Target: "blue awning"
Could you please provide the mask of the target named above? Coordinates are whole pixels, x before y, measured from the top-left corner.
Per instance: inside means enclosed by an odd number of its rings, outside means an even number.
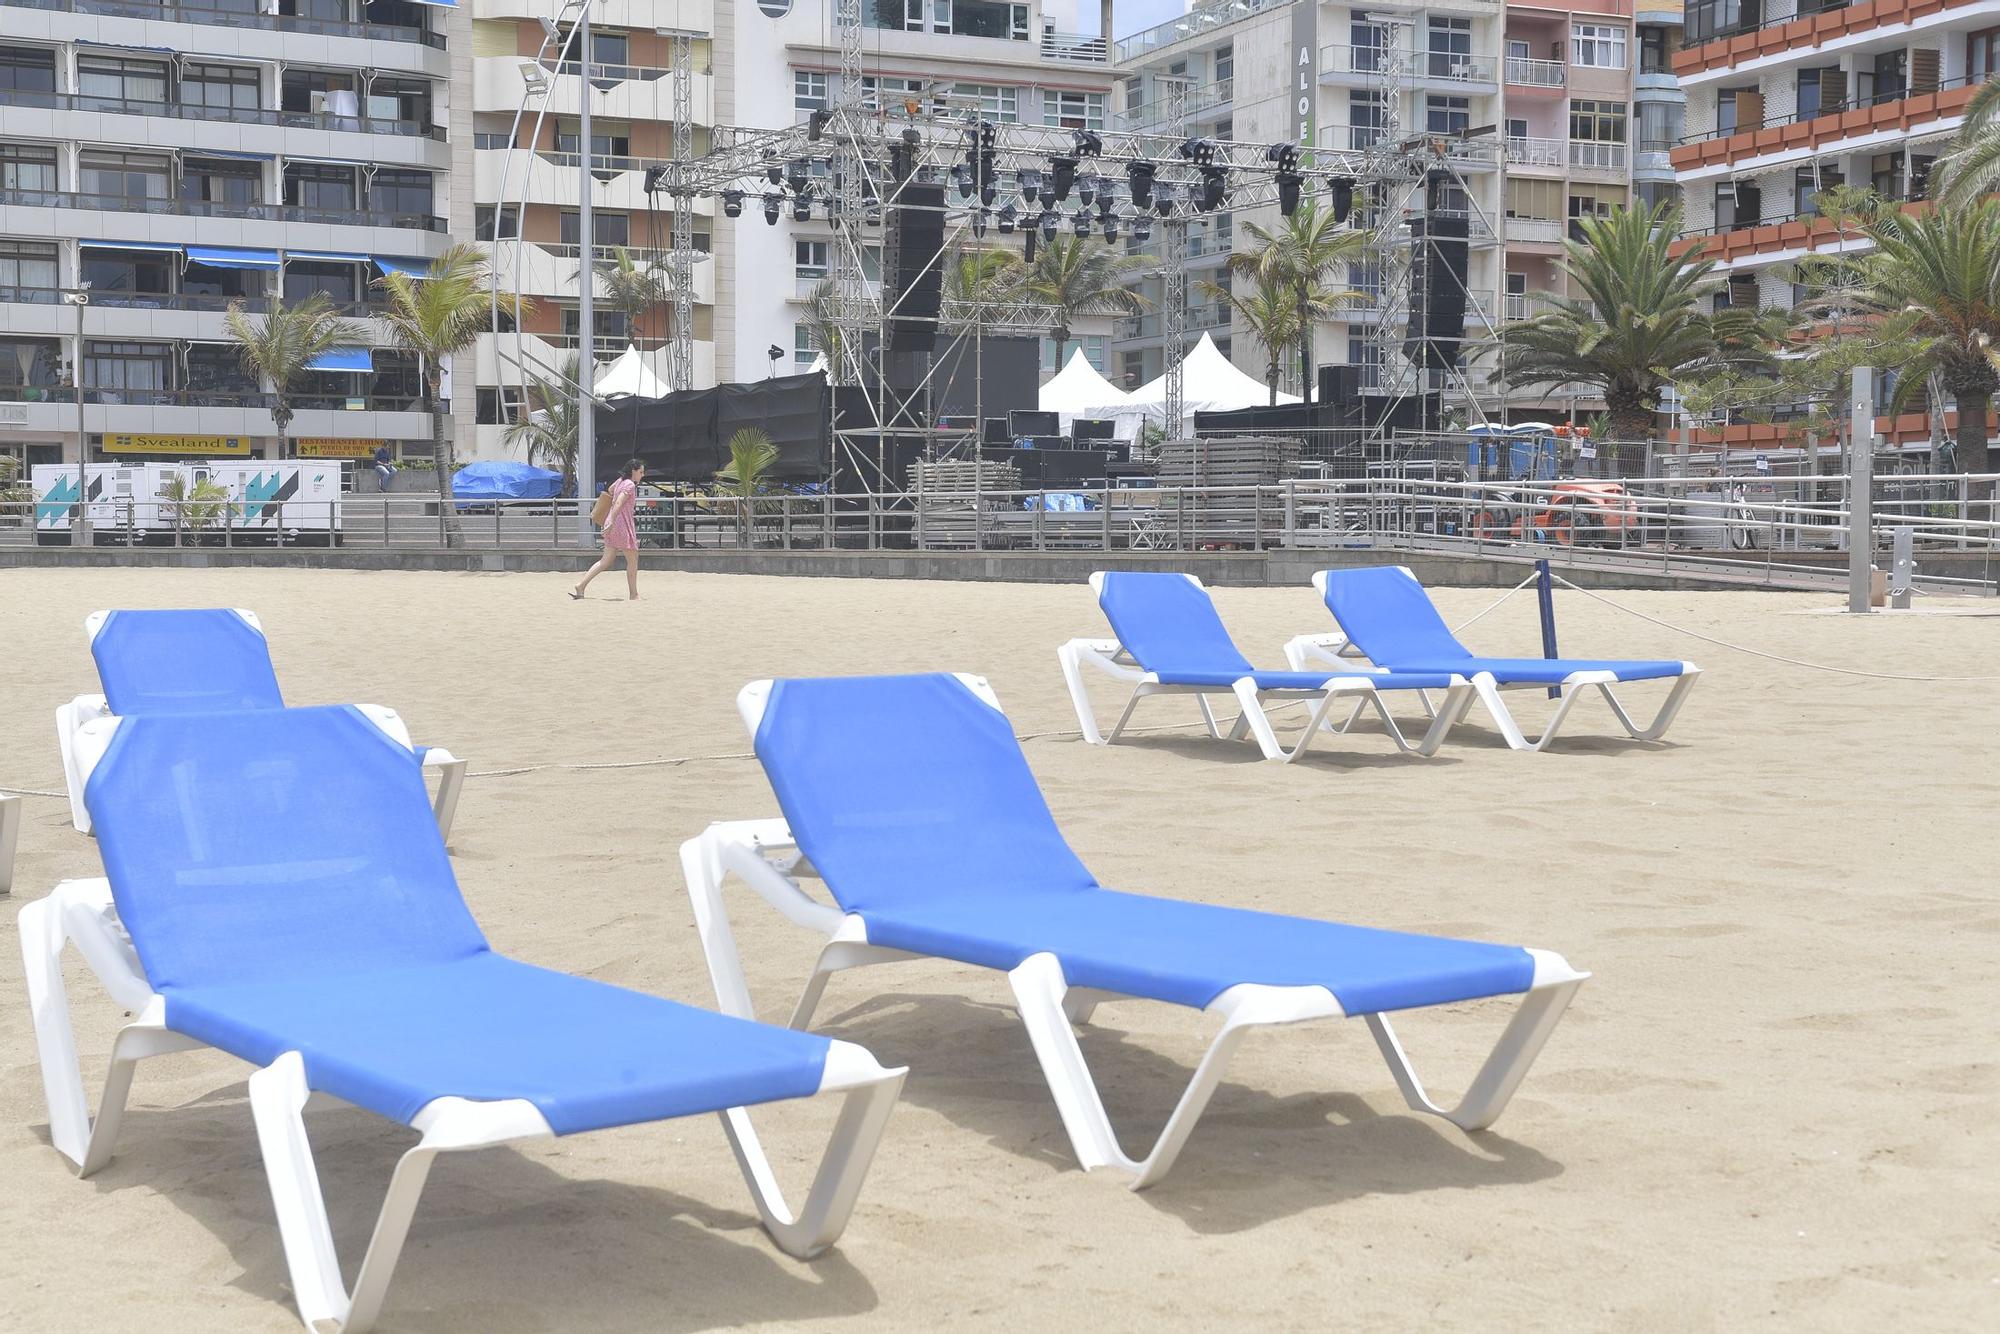
[[[415,3],[431,5],[435,7],[456,7],[456,0],[414,0]]]
[[[429,279],[431,270],[432,261],[425,259],[410,259],[375,256],[371,262],[384,273],[399,273],[416,280]]]
[[[287,259],[317,262],[344,263],[369,263],[369,257],[361,254],[341,252],[324,252],[301,250],[287,250],[285,254]]]
[[[281,266],[277,251],[194,246],[189,245],[186,250],[188,261],[218,268],[276,271]]]
[[[341,373],[370,373],[373,369],[370,350],[366,348],[335,348],[307,363],[306,370]]]
[[[182,251],[182,245],[137,241],[85,241],[80,243],[84,248],[110,248],[124,250],[175,253]]]

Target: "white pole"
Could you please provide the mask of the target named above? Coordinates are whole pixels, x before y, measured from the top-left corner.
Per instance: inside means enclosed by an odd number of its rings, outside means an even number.
[[[579,229],[580,233],[579,342],[577,404],[579,523],[577,543],[586,548],[594,545],[595,536],[588,518],[595,498],[597,472],[592,388],[595,380],[594,333],[594,280],[595,276],[592,156],[593,152],[591,100],[593,89],[588,73],[592,55],[589,2],[582,5],[577,29],[572,39],[580,48],[575,58],[582,73],[579,82]]]
[[[1864,613],[1871,611],[1872,501],[1872,459],[1874,432],[1874,369],[1859,366],[1852,371],[1850,431],[1850,469],[1848,495],[1849,612]]]

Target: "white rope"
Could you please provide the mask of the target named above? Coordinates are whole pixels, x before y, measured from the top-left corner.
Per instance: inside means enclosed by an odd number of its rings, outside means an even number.
[[[1576,585],[1559,575],[1553,575],[1554,580],[1568,589],[1657,626],[1729,650],[1793,666],[1834,674],[1873,679],[1918,682],[1992,682],[2000,678],[1992,675],[1955,676],[1885,673],[1823,664],[1772,653],[1723,640],[1667,622],[1619,603]]]
[[[26,796],[61,799],[67,799],[67,794],[63,792],[35,789],[0,786],[0,795],[9,795]]]
[[[1462,632],[1502,605],[1523,588],[1535,581],[1538,576],[1538,572],[1532,574],[1512,587],[1493,603],[1467,620],[1453,628],[1453,634]]]

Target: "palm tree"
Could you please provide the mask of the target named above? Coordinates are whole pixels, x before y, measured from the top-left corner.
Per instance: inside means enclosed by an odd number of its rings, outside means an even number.
[[[595,269],[605,288],[603,300],[609,308],[619,311],[625,317],[628,341],[636,341],[636,331],[643,318],[660,304],[670,300],[672,295],[665,277],[656,265],[639,265],[627,248],[613,247],[609,258],[595,260]]]
[[[970,303],[1004,294],[1019,282],[1025,267],[1014,252],[996,248],[970,247],[960,251],[944,273],[944,297],[950,303]]]
[[[1057,322],[1052,332],[1058,342],[1056,364],[1063,364],[1065,347],[1076,319],[1096,315],[1138,315],[1149,305],[1143,297],[1123,284],[1126,278],[1153,262],[1144,258],[1119,254],[1103,241],[1088,237],[1059,237],[1040,246],[1034,261],[1026,266],[1017,287],[1023,297],[1057,309]]]
[[[273,395],[271,413],[277,437],[279,457],[286,456],[287,431],[294,414],[290,401],[292,386],[311,362],[337,348],[359,344],[364,338],[358,326],[341,317],[326,294],[319,291],[289,307],[278,297],[269,298],[268,313],[256,320],[248,316],[243,301],[231,301],[225,316],[225,329],[236,344],[243,371],[271,384]]]
[[[469,350],[489,326],[491,293],[488,284],[486,253],[474,245],[457,243],[433,260],[428,276],[419,279],[400,272],[385,273],[375,284],[387,290],[390,300],[383,314],[394,347],[418,357],[422,387],[422,409],[433,419],[433,463],[437,473],[448,545],[458,544],[458,524],[451,493],[455,462],[439,400],[445,360]],[[527,313],[527,302],[504,293],[499,298],[518,320]]]
[[[2000,339],[2000,204],[1986,200],[1966,206],[1939,208],[1917,217],[1892,209],[1881,209],[1864,227],[1876,250],[1860,261],[1862,277],[1855,301],[1863,314],[1875,317],[1868,338],[1896,351],[1881,360],[1899,370],[1898,407],[1936,374],[1958,409],[1956,439],[1959,467],[1972,474],[1989,472],[1989,418],[2000,379],[1992,358]]]
[[[1369,233],[1339,224],[1331,210],[1306,201],[1275,231],[1250,222],[1244,227],[1255,245],[1250,250],[1232,252],[1226,264],[1233,276],[1251,278],[1276,290],[1290,291],[1295,307],[1294,335],[1298,340],[1301,385],[1310,398],[1313,331],[1318,320],[1331,317],[1326,313],[1314,314],[1316,304],[1324,311],[1335,301],[1356,298],[1361,294],[1329,290],[1328,283],[1350,263],[1365,254],[1372,238]]]
[[[734,499],[738,517],[739,544],[748,546],[754,498],[763,490],[765,475],[777,461],[778,451],[768,435],[759,428],[745,428],[736,432],[729,441],[731,461],[715,474],[723,495]]]
[[[1960,206],[2000,189],[2000,78],[1985,83],[1967,106],[1964,121],[1941,157],[1933,164],[1927,179],[1927,191],[1931,197],[1951,206]]]
[[[570,356],[554,379],[532,374],[525,385],[520,415],[504,434],[504,444],[523,447],[527,463],[554,467],[562,473],[562,496],[572,495],[579,444],[578,382],[579,357]]]
[[[1297,332],[1298,309],[1289,290],[1262,282],[1252,284],[1247,294],[1205,280],[1200,286],[1208,295],[1227,303],[1238,322],[1246,327],[1266,353],[1267,361],[1265,377],[1270,394],[1270,405],[1275,406],[1283,358]]]
[[[1746,368],[1767,363],[1771,350],[1768,318],[1753,310],[1703,311],[1702,302],[1719,285],[1710,278],[1717,261],[1704,255],[1700,245],[1676,255],[1673,239],[1679,230],[1678,210],[1663,207],[1620,209],[1606,217],[1578,219],[1583,238],[1567,240],[1561,268],[1582,296],[1547,295],[1549,309],[1529,319],[1507,324],[1495,340],[1503,353],[1504,376],[1515,385],[1586,385],[1600,390],[1606,403],[1612,439],[1644,440],[1653,434],[1663,391],[1680,379],[1704,376],[1723,366]]]

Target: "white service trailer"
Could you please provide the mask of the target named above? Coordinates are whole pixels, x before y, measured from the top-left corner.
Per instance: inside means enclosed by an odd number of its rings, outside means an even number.
[[[344,460],[217,461],[142,463],[105,462],[86,465],[81,480],[75,464],[40,464],[31,469],[36,539],[39,544],[69,544],[79,506],[98,545],[155,544],[183,544],[269,543],[333,545],[339,541],[341,497],[346,485]],[[209,504],[174,504],[175,490],[188,497],[202,480],[218,482],[227,496]]]

